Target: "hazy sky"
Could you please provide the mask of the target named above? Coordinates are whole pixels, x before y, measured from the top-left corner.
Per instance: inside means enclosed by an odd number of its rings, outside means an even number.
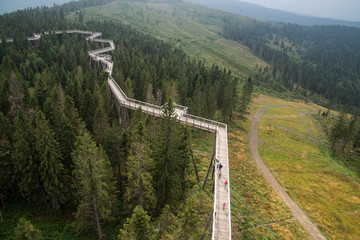
[[[298,13],[315,16],[329,18],[341,19],[353,21],[360,21],[360,0],[239,0],[245,2],[253,3],[270,8],[278,9],[283,10],[290,12]]]
[[[0,14],[4,14],[3,13],[15,11],[19,9],[23,9],[29,7],[44,6],[53,6],[54,3],[59,4],[59,5],[66,2],[70,2],[72,0],[0,0]]]

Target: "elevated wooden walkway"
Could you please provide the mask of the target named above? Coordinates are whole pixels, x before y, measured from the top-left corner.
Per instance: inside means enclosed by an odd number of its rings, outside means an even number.
[[[230,182],[228,156],[227,126],[226,124],[211,120],[188,114],[187,113],[187,107],[179,105],[176,105],[175,111],[180,122],[194,127],[216,133],[216,148],[215,157],[223,166],[221,178],[215,177],[214,200],[213,222],[212,229],[212,239],[225,240],[231,240],[231,220],[230,197]],[[102,33],[98,32],[85,31],[81,30],[60,30],[62,31],[47,32],[43,33],[46,35],[51,33],[55,34],[72,33],[89,35],[85,40],[109,44],[109,46],[104,48],[93,50],[88,52],[91,59],[97,62],[101,62],[106,72],[108,72],[108,85],[118,104],[123,107],[136,110],[141,107],[142,112],[156,116],[161,116],[162,110],[162,106],[152,104],[140,101],[127,97],[123,91],[112,77],[113,63],[110,59],[102,54],[116,50],[115,49],[115,45],[112,40],[100,39]],[[26,38],[30,41],[39,41],[41,37],[41,34],[34,34],[34,36]],[[228,186],[226,190],[224,184],[227,179],[228,183]],[[6,42],[11,42],[14,40],[9,38]],[[224,202],[226,206],[223,208]],[[216,162],[215,167],[217,168]]]

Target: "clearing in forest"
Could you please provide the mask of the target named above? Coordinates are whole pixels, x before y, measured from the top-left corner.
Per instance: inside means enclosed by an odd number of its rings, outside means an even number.
[[[300,207],[325,236],[338,239],[358,239],[360,230],[360,191],[359,176],[347,168],[332,154],[328,146],[313,140],[326,140],[317,122],[313,116],[319,111],[319,106],[302,103],[290,102],[263,96],[259,96],[255,101],[253,114],[265,106],[276,105],[267,110],[262,117],[259,127],[259,143],[258,150],[264,162],[281,185],[290,196]]]

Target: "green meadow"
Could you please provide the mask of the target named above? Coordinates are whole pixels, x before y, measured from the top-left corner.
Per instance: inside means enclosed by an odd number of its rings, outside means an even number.
[[[343,165],[336,155],[332,154],[328,146],[314,141],[304,136],[306,136],[321,140],[323,136],[314,117],[319,108],[315,106],[306,105],[301,103],[292,103],[283,101],[280,105],[267,110],[262,117],[259,129],[259,152],[268,167],[283,187],[293,199],[307,214],[325,235],[333,239],[359,239],[360,223],[360,175]],[[264,98],[257,102],[271,104],[273,99],[269,98]],[[281,100],[274,100],[278,105]]]
[[[252,121],[248,118],[240,119],[236,118],[228,127],[229,155],[231,194],[232,229],[233,239],[309,239],[307,234],[293,217],[290,211],[273,190],[258,171],[255,165],[247,144]],[[253,110],[257,108],[254,104]]]

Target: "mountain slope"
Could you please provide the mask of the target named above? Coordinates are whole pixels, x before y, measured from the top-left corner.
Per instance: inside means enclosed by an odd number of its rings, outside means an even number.
[[[228,13],[213,10],[187,3],[175,3],[171,4],[155,3],[133,2],[120,1],[97,7],[86,9],[84,13],[84,21],[94,18],[113,20],[118,20],[131,26],[141,31],[172,43],[176,46],[182,48],[190,57],[194,57],[198,60],[205,60],[205,64],[209,66],[215,64],[231,70],[235,76],[242,77],[254,74],[258,67],[266,67],[268,64],[252,54],[249,48],[238,42],[226,39],[221,35],[224,24],[222,20]],[[75,13],[69,18],[76,18]]]
[[[356,27],[360,27],[360,22],[347,21],[327,18],[322,18],[310,16],[301,15],[284,11],[263,7],[258,5],[234,0],[187,0],[187,1],[198,4],[208,7],[225,11],[262,20],[280,22],[296,24],[309,26],[316,25],[342,25]]]

